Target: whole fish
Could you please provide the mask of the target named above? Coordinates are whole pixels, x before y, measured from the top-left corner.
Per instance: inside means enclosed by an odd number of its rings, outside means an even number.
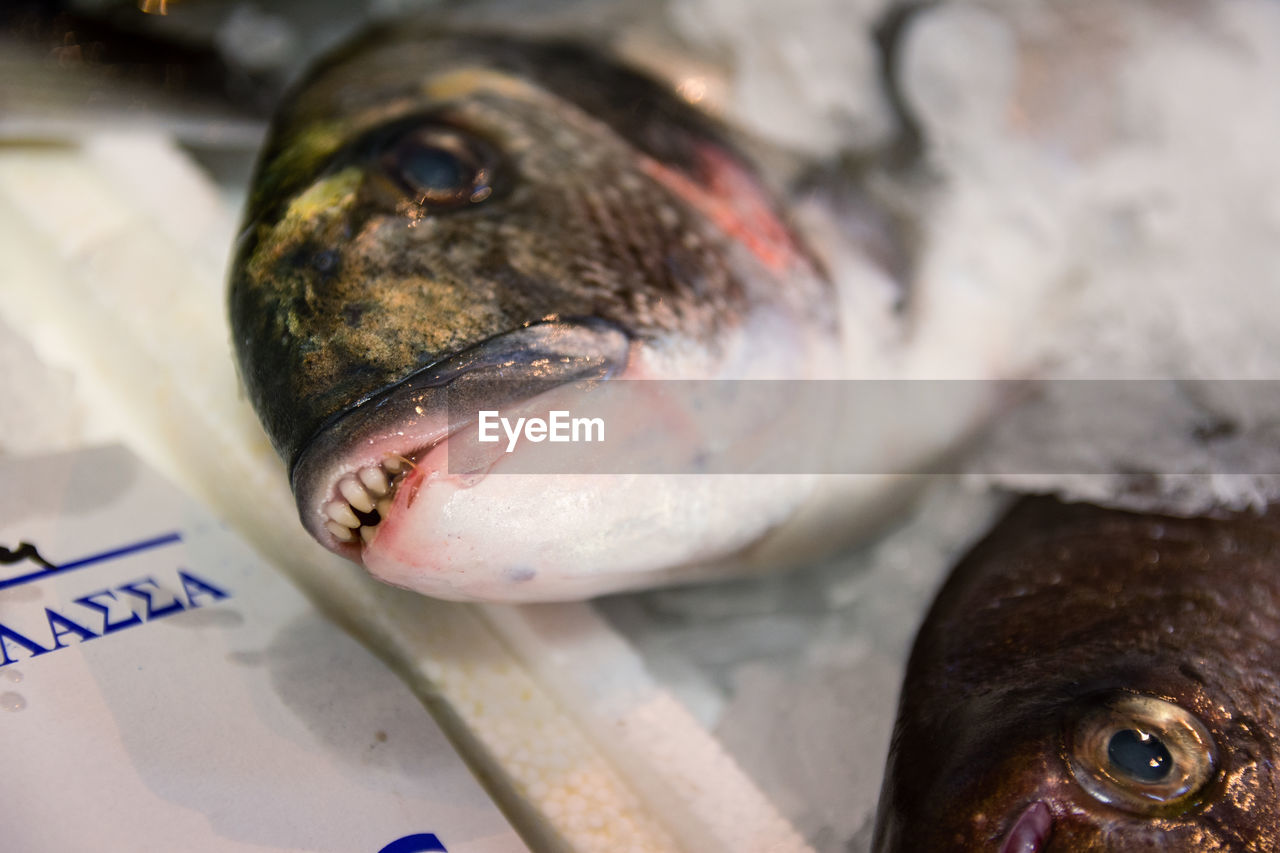
[[[879,810],[874,848],[879,851],[974,850],[1025,853],[1156,850],[1275,851],[1280,833],[1280,516],[1187,519],[1133,514],[1036,498],[1021,504],[961,562],[938,596],[916,641],[905,680]]]
[[[259,164],[230,281],[230,311],[241,374],[266,429],[289,466],[302,522],[321,543],[391,582],[441,596],[471,598],[574,598],[647,582],[654,572],[737,553],[797,510],[805,490],[778,486],[746,491],[731,478],[691,485],[685,478],[452,477],[443,461],[450,431],[445,391],[501,404],[586,378],[822,378],[840,375],[840,333],[834,288],[751,163],[719,124],[666,87],[585,47],[489,34],[437,33],[419,25],[372,31],[322,62],[280,109]]]

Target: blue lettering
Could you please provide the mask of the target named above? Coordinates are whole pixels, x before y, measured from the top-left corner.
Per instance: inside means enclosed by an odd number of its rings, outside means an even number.
[[[202,606],[196,602],[197,596],[207,596],[215,601],[230,597],[228,593],[193,575],[181,570],[177,573],[188,599],[189,605],[192,609]]]
[[[433,853],[437,851],[448,853],[446,847],[438,840],[437,836],[431,833],[420,833],[403,837],[392,842],[381,849],[378,853]]]
[[[63,648],[64,645],[61,638],[68,633],[73,633],[77,635],[81,642],[96,638],[98,635],[84,627],[51,609],[45,607],[45,610],[53,641],[53,649]]]
[[[109,616],[109,607],[94,600],[105,596],[114,602],[118,601],[111,590],[102,590],[74,600],[74,602],[83,606],[97,611],[102,614],[102,635],[106,634],[141,623],[143,618],[137,613],[130,611],[130,618],[112,621]]]
[[[148,621],[160,618],[186,609],[181,601],[175,595],[170,603],[158,608],[153,607],[152,592],[157,592],[168,595],[153,578],[148,577],[132,583],[120,585],[117,589],[122,592],[141,598],[146,604],[144,619]],[[150,591],[139,588],[146,583],[153,586],[154,590]]]
[[[72,600],[95,614],[91,627],[54,609],[44,608],[51,644],[47,647],[6,625],[0,623],[0,668],[20,660],[19,648],[32,658],[74,645],[69,638],[74,636],[81,643],[148,621],[230,598],[230,592],[186,570],[177,570],[181,592],[172,592],[164,587],[153,577],[147,577],[110,589],[99,590]],[[143,603],[141,607],[130,602],[134,598]]]
[[[52,649],[43,647],[4,625],[0,623],[0,654],[3,660],[0,666],[6,666],[16,661],[9,654],[8,642],[13,642],[25,648],[33,657],[50,652]]]

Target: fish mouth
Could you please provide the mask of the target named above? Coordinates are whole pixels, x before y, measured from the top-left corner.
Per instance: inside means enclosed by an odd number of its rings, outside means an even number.
[[[322,427],[299,456],[293,470],[292,483],[300,518],[308,531],[325,547],[356,562],[390,513],[400,488],[413,479],[412,490],[422,483],[416,465],[430,450],[476,418],[476,410],[514,404],[568,383],[613,377],[624,371],[630,358],[631,337],[614,323],[594,317],[545,320],[494,336],[415,371],[404,379],[341,412]]]
[[[1013,823],[1000,848],[1000,853],[1041,853],[1052,832],[1053,821],[1051,811],[1044,801],[1037,800],[1025,808]]]

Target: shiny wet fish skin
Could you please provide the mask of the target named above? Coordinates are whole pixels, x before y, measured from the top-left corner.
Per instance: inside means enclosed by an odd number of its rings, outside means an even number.
[[[291,464],[322,422],[420,368],[490,337],[551,316],[596,316],[617,323],[635,338],[654,339],[672,334],[706,345],[739,315],[753,294],[731,246],[674,182],[704,183],[721,156],[746,179],[752,176],[716,123],[659,86],[581,48],[491,36],[440,36],[411,27],[371,32],[321,64],[282,106],[260,160],[232,275],[232,320],[243,376],[272,438]],[[395,165],[385,163],[397,138],[420,128],[465,149],[492,172],[474,202],[461,205],[413,205],[412,190],[396,186]],[[795,262],[803,271],[780,296],[820,325],[830,326],[829,288],[773,211],[764,210],[766,252],[781,263]]]
[[[936,600],[917,639],[905,680],[879,811],[875,850],[998,850],[1002,851],[1269,850],[1280,835],[1280,685],[1275,650],[1280,642],[1280,515],[1187,519],[1133,514],[1031,498],[1021,504],[958,565]]]
[[[729,132],[664,86],[584,47],[486,34],[442,34],[417,24],[372,31],[323,61],[282,106],[260,161],[231,277],[231,320],[241,374],[267,432],[291,469],[301,519],[321,543],[355,560],[390,547],[391,532],[428,525],[433,533],[398,538],[394,556],[376,559],[375,573],[394,583],[451,597],[504,597],[502,590],[473,588],[481,570],[523,578],[564,568],[561,556],[579,560],[567,571],[598,576],[573,591],[542,579],[524,592],[537,598],[580,597],[617,587],[600,579],[612,571],[634,586],[643,572],[673,565],[671,555],[619,567],[607,547],[588,552],[571,544],[574,536],[608,530],[631,510],[598,484],[592,519],[556,517],[554,530],[530,520],[540,564],[515,550],[444,565],[431,543],[458,537],[447,510],[417,509],[414,524],[404,524],[420,488],[440,479],[417,464],[457,426],[448,422],[440,389],[501,378],[507,389],[526,381],[537,389],[585,378],[823,378],[840,375],[840,341],[834,288]],[[764,533],[726,525],[674,561],[723,556]],[[382,470],[392,474],[390,499],[375,515],[357,482]],[[518,505],[529,497],[505,494],[484,503]],[[471,569],[466,593],[448,584]],[[387,465],[398,458],[409,463],[398,479]],[[777,505],[779,498],[762,488],[756,501]]]

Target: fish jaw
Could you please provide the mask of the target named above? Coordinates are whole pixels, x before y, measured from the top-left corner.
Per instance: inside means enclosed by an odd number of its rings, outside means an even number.
[[[698,579],[698,568],[709,566],[750,546],[766,531],[784,523],[809,493],[812,478],[756,476],[746,490],[738,478],[715,475],[555,475],[490,473],[476,481],[464,475],[445,474],[430,456],[398,493],[389,514],[361,555],[365,568],[381,581],[442,599],[520,602],[577,600],[658,583]],[[588,527],[580,522],[585,514],[593,520]],[[447,453],[442,444],[432,454]]]
[[[772,376],[771,371],[821,377],[835,364],[831,341],[816,337],[802,343],[751,319],[714,359],[682,348],[657,349],[602,319],[582,318],[535,324],[492,339],[419,372],[335,419],[305,448],[293,473],[300,519],[318,542],[388,583],[439,598],[509,602],[583,599],[630,588],[693,581],[732,572],[735,558],[781,530],[819,494],[819,475],[619,474],[645,468],[651,453],[661,453],[665,471],[697,472],[706,441],[685,398],[670,401],[661,378]],[[592,395],[593,412],[609,423],[609,452],[588,458],[598,471],[523,473],[524,442],[512,455],[491,444],[477,461],[472,437],[479,409],[577,411],[582,395]],[[634,380],[621,395],[593,395],[597,381]],[[645,418],[633,417],[636,405],[645,407]],[[750,434],[759,426],[748,420],[742,428]]]
[[[322,545],[346,558],[360,561],[361,539],[369,537],[389,509],[393,498],[404,498],[403,484],[420,460],[459,426],[456,413],[466,410],[469,398],[484,398],[498,404],[537,394],[562,383],[607,378],[626,369],[632,344],[626,332],[596,317],[538,323],[494,337],[418,371],[396,385],[352,407],[325,426],[301,453],[293,472],[293,486],[301,522]]]
[[[631,381],[621,394],[604,396],[587,383],[558,386],[526,401],[513,412],[543,415],[555,409],[577,412],[584,396],[591,396],[591,412],[608,425],[608,441],[589,454],[575,455],[573,472],[545,468],[530,474],[530,445],[523,441],[511,452],[494,445],[478,455],[471,428],[460,430],[434,445],[405,476],[375,533],[360,551],[360,561],[371,574],[385,582],[439,598],[510,602],[575,600],[655,584],[693,581],[717,573],[735,557],[786,525],[816,492],[817,475],[758,474],[747,477],[691,473],[639,473],[659,454],[665,464],[657,470],[697,472],[706,442],[683,398],[672,400],[661,382]],[[675,368],[636,343],[629,366],[614,380],[654,380]],[[633,417],[636,405],[644,408],[645,417]]]

